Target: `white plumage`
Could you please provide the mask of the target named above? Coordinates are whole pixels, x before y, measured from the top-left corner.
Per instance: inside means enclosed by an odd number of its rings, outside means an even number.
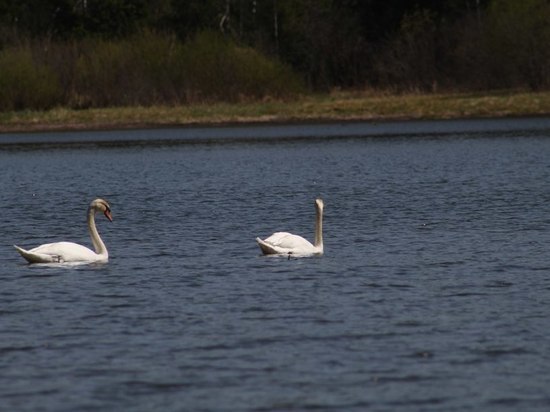
[[[17,251],[30,263],[69,263],[108,262],[108,251],[97,231],[95,223],[95,213],[99,211],[103,213],[108,220],[113,221],[109,204],[104,199],[96,199],[89,204],[87,215],[87,222],[89,231],[95,251],[95,252],[84,246],[71,242],[60,242],[44,244],[29,250],[26,250],[18,246],[14,245]]]
[[[255,238],[264,255],[292,255],[303,256],[324,254],[323,245],[322,226],[324,202],[320,199],[316,199],[315,203],[316,213],[315,239],[313,244],[302,237],[288,232],[277,232],[265,239]]]

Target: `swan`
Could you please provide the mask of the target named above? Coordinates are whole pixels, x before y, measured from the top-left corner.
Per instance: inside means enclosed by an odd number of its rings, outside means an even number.
[[[95,252],[84,246],[70,242],[61,242],[44,244],[30,250],[26,250],[14,244],[14,248],[30,263],[57,263],[76,262],[80,263],[103,262],[108,262],[108,252],[106,247],[99,235],[95,223],[95,213],[99,211],[103,213],[108,220],[112,222],[111,210],[109,205],[104,199],[96,199],[90,203],[87,213],[87,222],[89,231],[95,251]]]
[[[311,255],[323,255],[323,241],[322,230],[323,212],[324,204],[322,199],[315,199],[316,218],[315,235],[314,245],[307,240],[300,236],[285,232],[277,232],[265,239],[255,238],[263,254],[268,255],[298,255],[302,256]]]

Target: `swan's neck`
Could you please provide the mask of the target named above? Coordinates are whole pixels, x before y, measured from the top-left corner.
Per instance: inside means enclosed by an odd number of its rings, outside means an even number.
[[[321,208],[317,207],[316,208],[316,220],[315,233],[314,246],[318,248],[322,251],[323,249],[323,212]]]
[[[95,250],[98,255],[108,256],[108,252],[106,247],[99,235],[99,234],[96,228],[95,221],[95,208],[89,208],[88,211],[87,221],[90,235]]]

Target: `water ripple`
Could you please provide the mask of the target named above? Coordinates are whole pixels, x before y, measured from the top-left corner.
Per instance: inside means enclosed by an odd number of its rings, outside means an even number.
[[[0,398],[4,409],[16,411],[223,411],[304,411],[514,410],[545,411],[549,408],[546,348],[550,326],[546,302],[550,301],[548,193],[543,183],[550,180],[550,138],[542,131],[519,138],[480,134],[429,138],[404,136],[389,138],[290,141],[267,144],[253,141],[225,144],[82,146],[0,151],[0,206],[5,212],[1,223],[4,246],[0,248]],[[110,252],[109,264],[68,267],[26,265],[12,248],[12,243],[35,244],[66,239],[89,245],[85,217],[86,204],[97,195],[110,199],[115,221],[98,220],[98,228]],[[286,229],[312,240],[314,235],[314,197],[325,198],[325,256],[312,258],[263,258],[253,238]]]

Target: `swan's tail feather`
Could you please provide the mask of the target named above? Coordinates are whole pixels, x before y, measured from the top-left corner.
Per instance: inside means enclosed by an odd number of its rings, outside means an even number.
[[[25,255],[29,254],[27,253],[29,252],[24,249],[16,245],[13,245],[16,250],[21,254],[21,256],[25,257]]]
[[[60,256],[55,256],[44,254],[36,253],[29,251],[17,246],[18,245],[13,245],[20,255],[30,263],[45,263],[60,262]]]
[[[281,253],[280,252],[273,248],[273,246],[267,243],[261,239],[260,238],[256,238],[256,240],[261,250],[264,255],[275,254]]]

